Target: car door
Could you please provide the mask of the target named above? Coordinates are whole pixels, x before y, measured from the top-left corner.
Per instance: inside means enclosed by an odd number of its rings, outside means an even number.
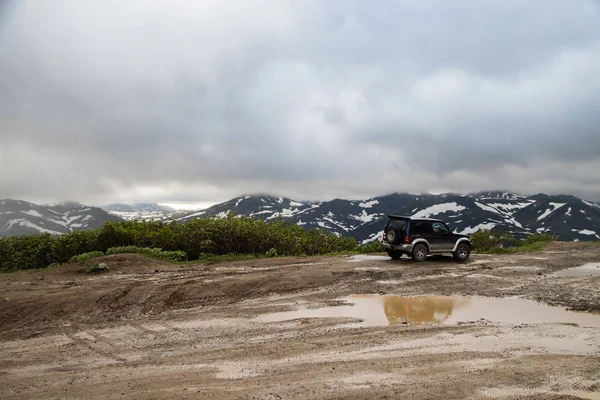
[[[433,222],[432,226],[434,239],[433,238],[432,250],[439,252],[445,252],[452,251],[454,247],[454,236],[447,225],[442,222]]]

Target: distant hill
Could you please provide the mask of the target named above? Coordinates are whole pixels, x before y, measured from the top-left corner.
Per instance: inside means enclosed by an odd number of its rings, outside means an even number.
[[[0,236],[9,236],[30,235],[43,233],[60,234],[77,230],[83,230],[101,228],[106,221],[122,221],[122,218],[110,214],[100,208],[84,206],[76,202],[64,202],[47,205],[38,205],[20,200],[2,199],[0,203]]]
[[[176,210],[173,208],[159,205],[155,203],[141,203],[131,204],[115,203],[102,207],[104,210],[125,220],[151,220],[168,221],[173,220],[187,214],[189,212]]]

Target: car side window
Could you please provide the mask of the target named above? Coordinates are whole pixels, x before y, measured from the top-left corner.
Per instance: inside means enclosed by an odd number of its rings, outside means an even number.
[[[421,235],[431,233],[433,232],[432,227],[430,222],[424,221],[422,222],[415,222],[413,226],[412,233],[416,235]]]
[[[433,232],[437,234],[446,234],[450,232],[447,226],[444,224],[440,222],[436,222],[434,223],[433,224]]]

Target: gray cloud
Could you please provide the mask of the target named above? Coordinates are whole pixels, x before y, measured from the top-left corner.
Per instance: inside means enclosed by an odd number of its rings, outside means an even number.
[[[505,188],[523,192],[569,192],[600,201],[600,122],[597,111],[600,101],[600,4],[591,0],[547,0],[487,2],[472,0],[381,1],[376,8],[362,1],[247,1],[181,2],[42,0],[0,3],[0,196],[39,201],[73,199],[94,203],[113,201],[219,201],[245,192],[268,192],[303,199],[368,196],[395,191],[454,191]]]

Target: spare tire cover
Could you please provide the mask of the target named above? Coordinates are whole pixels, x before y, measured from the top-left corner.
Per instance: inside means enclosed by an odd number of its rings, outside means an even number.
[[[394,243],[396,239],[396,233],[393,229],[389,229],[386,234],[386,238],[389,243]]]

